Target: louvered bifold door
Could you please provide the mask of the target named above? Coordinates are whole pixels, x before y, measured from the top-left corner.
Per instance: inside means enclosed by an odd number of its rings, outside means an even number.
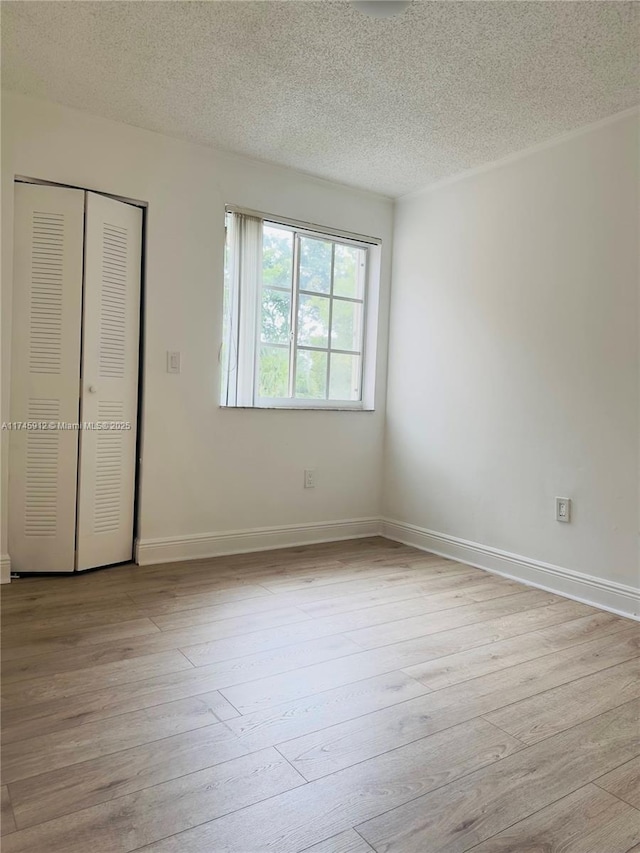
[[[136,457],[136,418],[137,414],[142,212],[139,208],[92,193],[86,193],[85,274],[83,314],[82,379],[82,419],[85,425],[80,437],[77,547],[77,569],[81,570],[125,561],[132,559]]]
[[[16,183],[15,188],[15,233],[12,342],[11,423],[9,474],[9,552],[15,572],[69,572],[74,570],[78,444],[79,393],[83,244],[84,191]]]

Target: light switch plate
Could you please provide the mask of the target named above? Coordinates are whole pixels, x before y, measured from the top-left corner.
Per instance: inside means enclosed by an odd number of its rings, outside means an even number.
[[[571,499],[564,497],[556,497],[556,521],[564,523],[569,523],[571,520]]]
[[[167,373],[174,374],[180,374],[180,362],[181,360],[179,351],[167,351],[167,362],[166,367]]]

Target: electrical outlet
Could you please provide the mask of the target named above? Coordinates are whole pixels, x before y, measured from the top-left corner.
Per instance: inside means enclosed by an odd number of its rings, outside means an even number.
[[[316,484],[316,469],[304,469],[304,488],[306,489],[315,488]]]
[[[556,521],[565,523],[569,523],[571,519],[571,499],[563,497],[556,497]]]

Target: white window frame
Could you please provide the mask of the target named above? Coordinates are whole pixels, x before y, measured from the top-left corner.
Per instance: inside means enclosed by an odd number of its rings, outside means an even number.
[[[235,361],[228,358],[222,366],[222,407],[274,409],[372,411],[374,407],[376,342],[381,241],[378,239],[226,204],[225,213],[237,214],[261,221],[260,227],[267,224],[293,233],[290,335],[290,343],[280,345],[289,351],[289,398],[267,398],[258,396],[258,379],[260,344],[260,307],[262,303],[262,283],[260,275],[256,286],[256,270],[245,275],[241,269],[242,263],[237,257],[230,272],[230,304],[234,306],[225,322],[229,339],[227,349],[237,354]],[[301,237],[309,237],[366,250],[362,298],[334,296],[333,258],[335,251],[332,247],[332,270],[330,291],[326,294],[302,290],[299,285],[299,254]],[[331,353],[359,354],[360,358],[360,400],[297,398],[293,396],[297,355],[300,350],[327,353],[327,395],[329,391]],[[321,296],[329,299],[330,316],[327,348],[300,345],[297,341],[297,320],[300,295]],[[362,304],[362,336],[360,352],[333,349],[331,345],[331,320],[335,300]],[[261,258],[257,259],[254,252],[251,256],[251,267],[261,266]],[[246,309],[242,312],[243,296]]]

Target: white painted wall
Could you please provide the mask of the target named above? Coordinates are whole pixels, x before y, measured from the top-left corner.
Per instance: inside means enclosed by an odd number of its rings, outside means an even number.
[[[2,418],[8,420],[13,219],[13,178],[19,175],[79,186],[148,202],[143,448],[140,537],[144,540],[263,527],[377,517],[380,511],[390,253],[393,210],[391,201],[283,169],[229,155],[52,104],[12,94],[3,95],[2,236]],[[376,409],[375,413],[221,410],[218,406],[219,375],[217,357],[221,333],[224,204],[230,203],[383,238]],[[182,351],[182,373],[178,376],[165,373],[165,350]],[[3,434],[2,552],[6,554],[6,442]],[[303,490],[303,468],[318,468],[317,489]]]
[[[628,116],[494,168],[401,201],[396,209],[385,468],[385,514],[389,518],[620,584],[639,587],[638,524],[639,363],[638,358],[638,117]],[[574,520],[568,525],[554,521],[554,496],[573,498]]]

